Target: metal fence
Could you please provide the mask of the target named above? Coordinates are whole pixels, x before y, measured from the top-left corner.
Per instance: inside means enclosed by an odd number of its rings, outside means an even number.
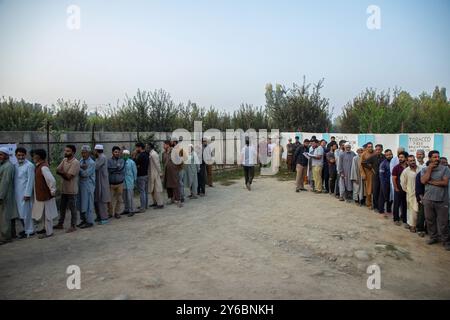
[[[163,150],[163,142],[171,137],[171,133],[161,132],[113,132],[95,131],[95,127],[89,132],[74,132],[52,131],[48,125],[45,131],[37,131],[33,132],[21,131],[0,132],[0,144],[11,144],[25,148],[29,151],[35,149],[46,149],[49,163],[54,165],[59,163],[63,157],[64,147],[68,144],[76,145],[77,151],[84,145],[89,145],[93,149],[96,144],[100,144],[104,145],[105,153],[109,154],[113,146],[118,146],[129,150],[133,150],[136,142],[143,140],[145,141],[151,137],[151,141],[155,144],[158,151]],[[232,164],[228,165],[213,165],[213,171],[226,171],[234,169],[238,166]]]

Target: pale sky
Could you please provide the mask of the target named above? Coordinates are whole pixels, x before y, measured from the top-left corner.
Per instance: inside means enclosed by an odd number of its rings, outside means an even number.
[[[205,107],[213,106],[222,110],[233,111],[243,102],[258,106],[265,104],[264,89],[267,82],[290,85],[294,82],[301,83],[304,74],[309,82],[325,78],[324,96],[328,97],[337,116],[343,105],[367,87],[385,89],[397,86],[416,95],[423,91],[431,92],[436,85],[450,88],[450,2],[446,0],[413,1],[408,0],[344,0],[290,1],[200,0],[196,1],[78,0],[29,1],[23,0],[0,0],[0,94],[43,104],[53,104],[59,98],[84,100],[92,107],[116,102],[127,94],[133,95],[138,88],[149,90],[162,88],[169,92],[176,102],[194,101]],[[377,5],[381,11],[381,30],[368,30],[366,23],[369,15],[366,11],[369,5]],[[71,3],[80,7],[81,30],[70,30],[66,24],[69,14],[65,11]]]

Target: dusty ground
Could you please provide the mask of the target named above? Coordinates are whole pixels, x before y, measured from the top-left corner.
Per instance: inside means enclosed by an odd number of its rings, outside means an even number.
[[[43,240],[33,239],[19,241],[0,247],[0,299],[112,299],[116,298],[139,299],[395,299],[450,299],[450,253],[445,251],[441,245],[427,246],[424,239],[363,208],[340,202],[328,195],[316,195],[309,192],[295,193],[293,181],[279,181],[275,178],[256,178],[252,193],[244,189],[242,180],[235,184],[207,189],[208,196],[203,199],[188,201],[183,209],[170,206],[163,210],[149,210],[132,218],[125,217],[108,225],[66,234],[60,231],[52,238]],[[367,278],[366,267],[376,262],[381,268],[381,290],[368,290],[366,284]],[[68,290],[66,286],[66,267],[77,264],[81,269],[81,290]]]

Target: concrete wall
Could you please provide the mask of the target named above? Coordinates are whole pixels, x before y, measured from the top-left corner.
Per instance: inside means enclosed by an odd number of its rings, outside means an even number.
[[[287,143],[289,137],[293,139],[297,136],[299,136],[301,140],[312,137],[314,134],[319,139],[323,139],[330,141],[330,136],[335,136],[337,141],[343,139],[351,142],[353,152],[367,142],[371,142],[375,144],[383,144],[384,149],[392,149],[395,155],[397,147],[404,147],[407,152],[414,153],[418,149],[424,149],[426,153],[431,150],[438,150],[441,154],[443,156],[450,158],[450,134],[431,133],[417,134],[351,134],[329,133],[309,133],[291,132],[289,133],[281,133],[281,139],[280,144],[284,147]],[[285,158],[286,153],[282,154]]]
[[[6,131],[2,131],[0,134],[0,144],[17,144],[24,147],[28,150],[39,148],[47,149],[47,136],[45,132]],[[94,134],[95,142],[99,144],[104,144],[106,153],[110,151],[114,145],[123,146],[130,148],[134,148],[134,144],[136,140],[137,136],[136,132],[97,132]],[[62,147],[66,144],[75,144],[79,149],[84,144],[91,144],[91,140],[92,136],[91,132],[66,132],[58,136],[50,134],[50,141],[53,142],[60,141]],[[165,133],[155,133],[155,139],[159,139],[163,140],[167,137]],[[150,133],[140,133],[141,137]],[[52,144],[49,146],[52,148],[56,145]]]

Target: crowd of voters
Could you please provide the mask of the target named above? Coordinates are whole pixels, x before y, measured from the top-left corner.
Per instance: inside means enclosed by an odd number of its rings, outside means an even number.
[[[104,145],[96,145],[92,153],[89,145],[82,146],[80,159],[76,158],[76,146],[68,144],[64,150],[64,158],[56,169],[56,173],[61,179],[59,203],[59,215],[57,204],[57,181],[47,162],[47,152],[43,149],[32,150],[27,160],[27,150],[21,146],[15,149],[17,164],[13,164],[9,158],[8,148],[0,148],[0,227],[1,235],[0,244],[5,244],[15,239],[29,238],[37,234],[39,239],[52,237],[55,229],[65,229],[66,212],[70,212],[70,226],[65,230],[68,234],[79,229],[92,228],[96,222],[100,225],[107,224],[112,218],[119,219],[125,215],[132,218],[135,214],[145,212],[148,208],[164,209],[163,185],[170,200],[165,205],[174,204],[181,208],[186,197],[192,199],[205,196],[207,183],[212,188],[212,165],[207,155],[210,141],[203,139],[201,148],[204,156],[200,160],[193,146],[189,145],[189,151],[185,153],[176,138],[164,141],[164,149],[162,153],[162,167],[160,156],[153,144],[136,143],[134,152],[114,145],[111,157],[104,155]],[[134,199],[135,188],[139,192],[140,207],[135,208]],[[56,218],[58,222],[54,225]]]
[[[110,220],[145,212],[148,208],[163,209],[165,205],[174,204],[182,208],[185,198],[194,199],[206,196],[206,185],[212,186],[212,150],[209,139],[203,138],[200,150],[196,150],[192,144],[184,151],[176,137],[165,141],[161,159],[153,144],[136,143],[134,151],[114,146],[110,158],[105,155],[103,145],[96,145],[92,153],[88,144],[81,147],[81,158],[77,159],[75,145],[66,145],[64,158],[55,171],[61,179],[59,214],[56,199],[57,187],[56,180],[49,167],[46,150],[40,149],[30,151],[31,161],[27,159],[27,150],[21,147],[16,148],[17,164],[13,165],[9,160],[8,150],[0,148],[0,221],[1,235],[0,244],[5,244],[17,238],[27,238],[37,234],[40,239],[53,236],[55,229],[63,229],[67,211],[70,211],[70,225],[65,232],[93,227],[95,222],[101,225],[107,224]],[[417,150],[416,154],[409,154],[402,148],[397,148],[395,155],[391,149],[383,150],[383,145],[369,142],[353,153],[351,143],[343,140],[337,142],[333,136],[330,142],[317,140],[315,136],[301,143],[298,135],[293,143],[291,138],[286,147],[287,155],[286,164],[288,169],[296,172],[296,192],[307,191],[306,184],[313,193],[334,195],[338,200],[364,206],[388,218],[392,217],[395,224],[423,237],[428,234],[428,244],[442,243],[446,250],[450,250],[449,227],[450,170],[447,159],[434,150],[425,154],[424,150]],[[263,167],[260,155],[262,150],[263,155],[282,154],[274,151],[278,146],[269,139],[256,147],[250,144],[250,140],[247,136],[240,152],[240,163],[244,168],[245,185],[250,192],[257,162]],[[140,207],[135,208],[134,200],[135,189],[139,194]],[[164,203],[163,189],[167,192],[168,202]],[[22,231],[18,233],[16,222],[20,222]],[[38,220],[42,228],[35,227]]]
[[[325,193],[335,197],[340,201],[346,201],[361,206],[365,206],[386,218],[392,217],[394,223],[398,226],[403,226],[412,233],[416,233],[421,237],[429,236],[427,243],[431,245],[441,242],[446,250],[450,250],[449,227],[450,210],[449,206],[450,190],[449,185],[450,171],[447,158],[441,157],[439,151],[433,150],[426,155],[424,150],[417,150],[415,154],[409,154],[402,148],[397,148],[395,155],[391,149],[383,150],[383,145],[369,142],[357,149],[356,154],[352,149],[351,143],[343,140],[337,142],[333,136],[330,142],[317,140],[315,136],[310,139],[305,139],[302,144],[297,135],[294,144],[290,138],[287,146],[287,167],[296,173],[296,192],[306,191],[305,184],[307,183],[312,191],[320,194]]]

